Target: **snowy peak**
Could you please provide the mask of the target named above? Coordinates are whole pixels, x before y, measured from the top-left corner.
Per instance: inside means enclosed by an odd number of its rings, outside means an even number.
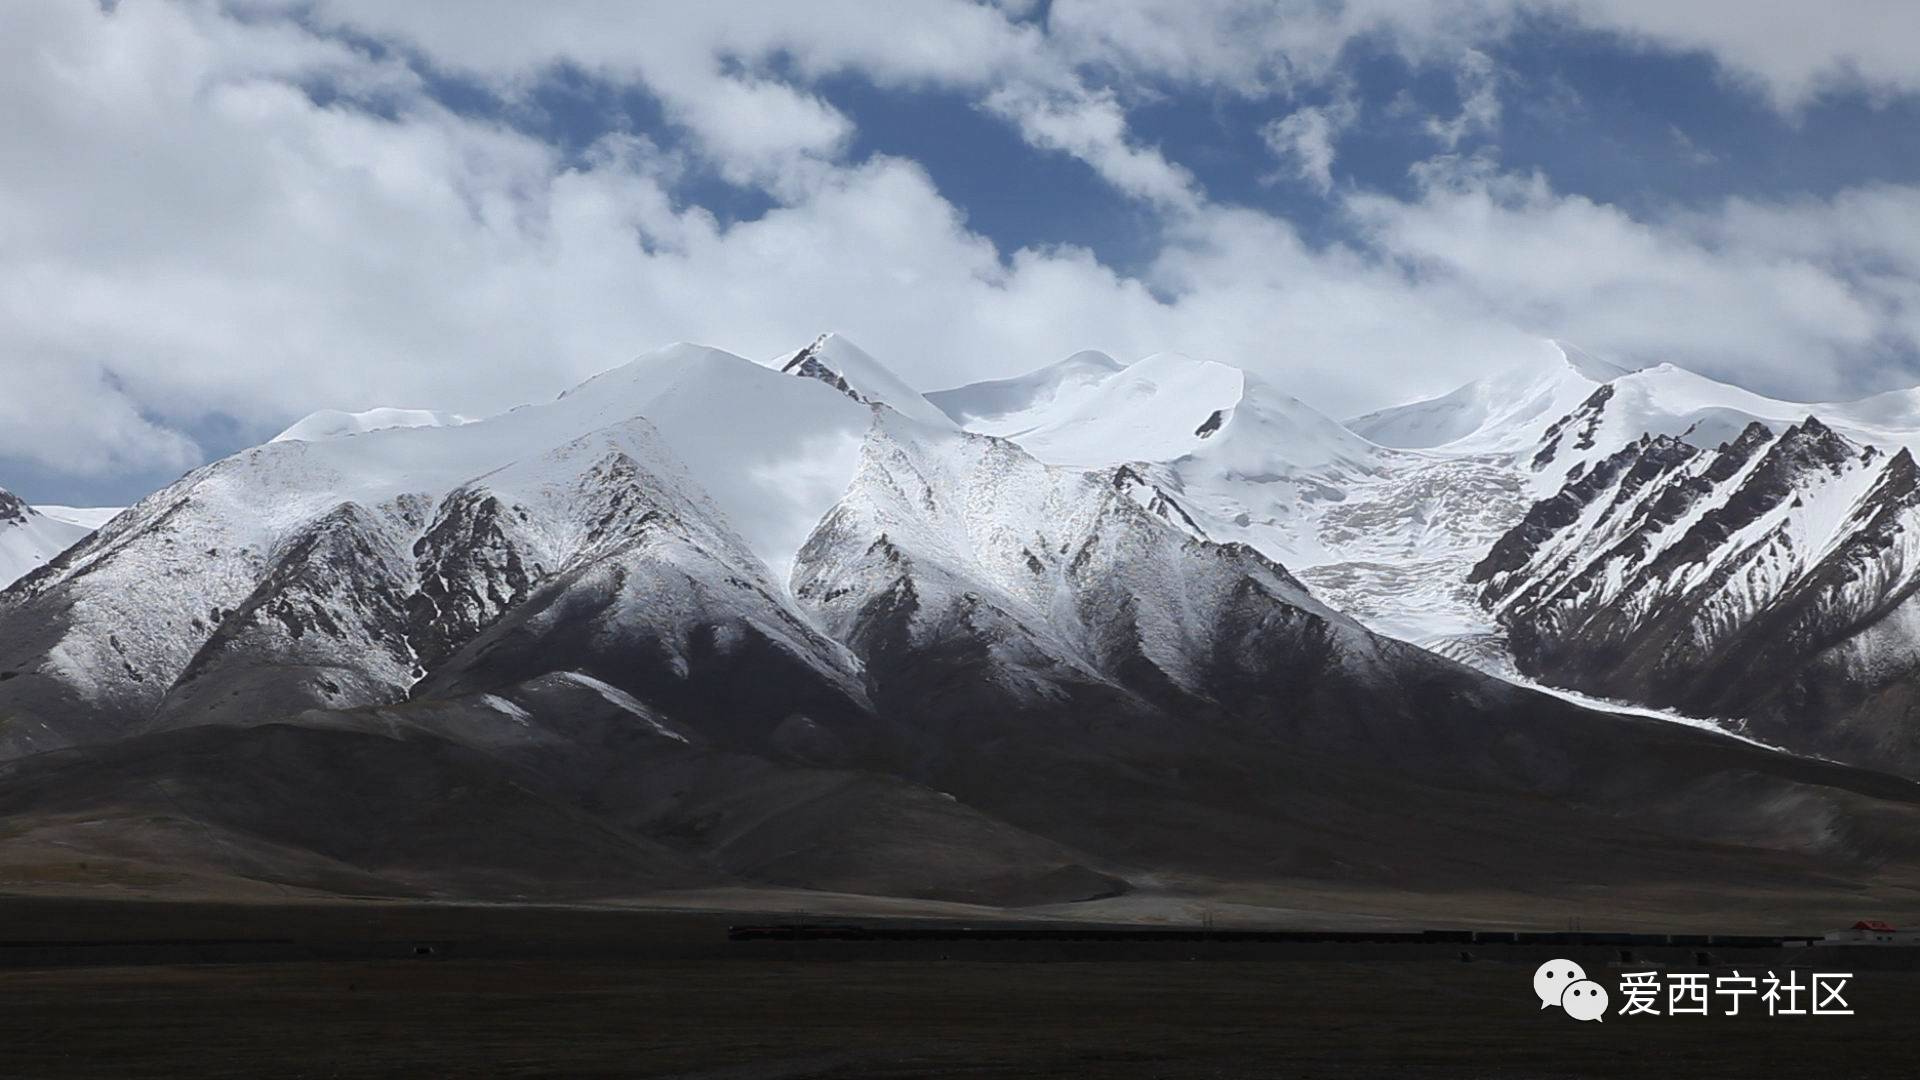
[[[1665,363],[1633,370],[1598,358],[1562,341],[1545,342],[1541,359],[1465,385],[1442,397],[1367,414],[1349,421],[1348,427],[1380,445],[1464,455],[1509,455],[1531,472],[1530,488],[1537,497],[1547,496],[1583,469],[1646,434],[1675,436],[1705,450],[1732,439],[1756,420],[1780,431],[1814,414],[1852,441],[1886,448],[1920,447],[1920,391],[1896,391],[1852,402],[1802,403],[1772,398]]]
[[[5,489],[0,489],[0,591],[39,568],[94,530],[44,514]]]
[[[943,428],[954,426],[947,415],[902,380],[878,360],[841,335],[829,332],[795,353],[779,367],[782,373],[819,380],[862,404],[882,404],[914,419]]]
[[[1260,376],[1228,364],[1166,352],[1122,366],[1102,354],[1080,354],[1021,378],[962,387],[937,396],[969,429],[1007,436],[1043,463],[1088,468],[1131,466],[1128,473],[1151,487],[1155,513],[1212,540],[1245,545],[1266,559],[1298,569],[1350,557],[1327,542],[1380,536],[1378,524],[1331,522],[1328,516],[1360,486],[1390,473],[1389,463],[1421,464],[1367,441]],[[1435,506],[1429,486],[1413,480],[1420,509],[1396,509],[1381,520],[1403,521]],[[1485,549],[1470,540],[1468,563]],[[1405,544],[1389,537],[1385,547],[1397,551]]]
[[[1535,452],[1545,431],[1591,397],[1598,387],[1629,372],[1560,341],[1545,341],[1533,360],[1469,383],[1441,397],[1369,413],[1348,421],[1349,428],[1379,445],[1405,449],[1444,449],[1460,453],[1511,454]]]
[[[1646,435],[1602,459],[1534,507],[1474,571],[1469,581],[1489,583],[1482,596],[1491,605],[1515,612],[1548,603],[1563,593],[1585,605],[1604,604],[1638,589],[1683,589],[1702,582],[1745,546],[1780,543],[1779,565],[1790,574],[1801,572],[1843,539],[1854,507],[1890,464],[1886,453],[1854,443],[1811,416],[1778,434],[1754,421],[1737,438],[1707,452],[1671,435]]]
[[[777,370],[701,346],[675,345],[603,373],[555,400],[466,425],[379,428],[347,438],[273,441],[200,469],[135,508],[0,607],[0,669],[30,675],[0,684],[0,711],[24,720],[0,730],[0,757],[24,755],[140,728],[260,720],[262,699],[290,709],[379,707],[419,698],[498,693],[561,670],[586,673],[669,715],[692,716],[714,744],[752,750],[799,714],[849,748],[879,744],[880,691],[912,718],[949,685],[939,668],[1013,680],[979,688],[977,715],[999,715],[1008,699],[1050,708],[1066,695],[1096,711],[1118,702],[1143,713],[1162,700],[1217,700],[1214,672],[1233,671],[1241,700],[1263,702],[1281,661],[1302,671],[1376,662],[1377,643],[1360,627],[1317,602],[1278,560],[1230,537],[1215,543],[1178,486],[1197,491],[1239,469],[1279,506],[1296,498],[1275,445],[1320,455],[1335,436],[1376,449],[1233,367],[1164,354],[1105,374],[1101,410],[1075,415],[1101,452],[1135,456],[1143,426],[1159,463],[1047,464],[1010,440],[960,431],[893,407],[915,402],[870,358],[839,339],[824,337]]]
[[[1242,370],[1219,362],[1195,360],[1176,353],[1159,353],[1110,374],[1074,402],[1048,417],[1019,437],[1023,446],[1042,460],[1058,464],[1100,466],[1129,461],[1170,461],[1188,454],[1218,434],[1228,417],[1241,403],[1246,381]]]
[[[1127,462],[1172,463],[1190,459],[1256,482],[1298,476],[1314,470],[1367,465],[1379,456],[1380,449],[1263,379],[1233,365],[1168,352],[1156,354],[1109,372],[1058,408],[1028,414],[1035,424],[1011,437],[1041,460],[1056,464],[1102,466]]]
[[[309,414],[274,437],[273,442],[296,441],[318,441],[395,428],[425,428],[454,426],[473,422],[470,418],[442,411],[381,407],[359,412],[348,412],[337,410],[320,410]]]
[[[956,424],[975,433],[1014,437],[1073,407],[1109,376],[1123,369],[1123,365],[1105,353],[1088,349],[1018,377],[979,382],[925,395]]]
[[[1284,568],[1241,545],[1212,543],[1164,491],[1128,465],[1088,468],[1045,464],[1007,439],[936,431],[884,417],[869,441],[858,480],[808,544],[796,574],[796,596],[837,636],[861,651],[882,697],[914,691],[894,666],[908,649],[935,658],[967,658],[972,682],[989,682],[1025,701],[1051,700],[1095,685],[1109,692],[1209,696],[1208,667],[1223,651],[1218,642],[1249,609],[1276,621],[1308,619],[1317,631],[1348,637],[1358,653],[1371,648],[1359,626],[1320,605]]]
[[[1234,406],[1212,412],[1192,431],[1197,443],[1190,455],[1237,477],[1256,482],[1312,475],[1327,478],[1373,471],[1395,455],[1361,437],[1259,375],[1242,372],[1240,401]]]
[[[1575,374],[1596,383],[1608,382],[1629,374],[1635,370],[1598,357],[1568,342],[1558,339],[1549,339],[1549,345],[1558,352],[1561,363]]]

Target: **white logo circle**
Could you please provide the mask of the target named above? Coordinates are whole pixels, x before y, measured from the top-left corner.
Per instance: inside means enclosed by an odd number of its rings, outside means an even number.
[[[1562,994],[1571,984],[1587,979],[1586,973],[1579,965],[1569,960],[1555,959],[1542,964],[1536,971],[1533,978],[1534,991],[1541,1002],[1541,1009],[1562,1004]]]
[[[1598,983],[1590,980],[1581,980],[1573,983],[1564,990],[1561,1004],[1567,1015],[1581,1021],[1598,1021],[1603,1019],[1608,1005],[1608,995],[1606,989]]]

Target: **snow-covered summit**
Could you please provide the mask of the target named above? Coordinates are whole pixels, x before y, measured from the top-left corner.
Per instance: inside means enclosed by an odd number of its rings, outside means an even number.
[[[316,411],[307,415],[274,437],[273,441],[316,441],[396,428],[423,428],[455,426],[473,422],[470,418],[453,413],[430,410],[379,407],[359,412],[351,412],[329,409]]]
[[[1468,383],[1441,397],[1372,412],[1349,420],[1346,426],[1380,445],[1457,454],[1502,454],[1541,458],[1542,494],[1550,493],[1576,464],[1596,461],[1646,434],[1678,437],[1703,450],[1735,437],[1754,421],[1785,428],[1813,414],[1857,441],[1888,448],[1920,448],[1920,389],[1888,392],[1855,401],[1807,403],[1774,398],[1667,363],[1632,369],[1604,360],[1562,341],[1547,341],[1541,358]]]
[[[840,334],[829,332],[822,335],[809,345],[795,352],[779,366],[783,373],[819,380],[862,404],[883,404],[915,420],[943,428],[953,426],[947,415],[878,360]]]
[[[976,433],[1014,437],[1069,409],[1124,366],[1104,352],[1086,350],[1020,376],[974,383],[924,395],[958,425]]]
[[[1629,374],[1628,370],[1559,341],[1545,341],[1534,359],[1466,384],[1440,397],[1376,411],[1348,420],[1347,427],[1377,444],[1404,449],[1443,449],[1459,453],[1512,453],[1534,449],[1547,427],[1570,413],[1604,384]]]
[[[1205,460],[1212,467],[1256,482],[1298,475],[1307,471],[1340,466],[1369,467],[1380,450],[1261,377],[1229,364],[1168,352],[1155,354],[1111,372],[1063,406],[1033,417],[1039,421],[1018,435],[1016,440],[1042,460],[1060,464],[1095,466],[1129,462],[1172,462],[1189,457]]]

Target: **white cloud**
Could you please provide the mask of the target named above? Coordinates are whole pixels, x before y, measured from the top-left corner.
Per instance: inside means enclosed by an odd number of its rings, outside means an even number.
[[[986,109],[1014,122],[1028,143],[1043,149],[1064,151],[1088,163],[1098,174],[1122,192],[1172,209],[1193,210],[1200,202],[1196,181],[1188,170],[1168,161],[1158,149],[1135,145],[1129,136],[1125,114],[1111,93],[1094,94],[1081,91],[1054,93],[1018,84],[993,91],[985,100]]]
[[[481,77],[505,88],[529,84],[548,68],[566,63],[618,82],[639,81],[661,99],[670,118],[689,129],[717,167],[736,182],[772,182],[816,159],[835,157],[852,128],[848,119],[816,95],[768,74],[767,64],[782,60],[810,78],[855,69],[884,85],[982,86],[1021,71],[1045,70],[1038,29],[1013,23],[1001,12],[963,0],[902,0],[879,5],[856,0],[736,0],[723,4],[637,4],[620,0],[471,0],[457,5],[396,3],[376,0],[254,0],[263,6],[307,11],[310,19],[417,48],[443,67]]]
[[[1307,183],[1323,194],[1330,193],[1333,184],[1332,168],[1337,156],[1336,137],[1356,121],[1359,111],[1357,103],[1350,97],[1342,96],[1326,106],[1305,106],[1262,127],[1262,136],[1269,148],[1293,176]]]
[[[1377,194],[1355,194],[1347,204],[1368,240],[1418,278],[1458,290],[1461,311],[1560,336],[1627,359],[1674,362],[1749,383],[1815,398],[1845,394],[1860,385],[1861,366],[1892,348],[1916,348],[1912,285],[1920,279],[1920,232],[1900,217],[1920,207],[1920,190],[1894,187],[1847,193],[1834,200],[1762,204],[1734,200],[1711,212],[1639,221],[1618,208],[1554,191],[1543,177],[1492,173],[1480,162],[1425,170],[1423,196],[1409,203]],[[1891,278],[1878,283],[1861,273],[1871,266]]]
[[[1451,119],[1429,118],[1425,125],[1427,132],[1450,150],[1456,148],[1463,139],[1474,134],[1489,134],[1497,131],[1502,112],[1502,106],[1499,90],[1500,73],[1493,60],[1480,50],[1469,49],[1462,53],[1454,69],[1456,86],[1460,101],[1460,111]]]
[[[1374,36],[1418,61],[1442,60],[1470,44],[1503,36],[1511,22],[1511,4],[1503,0],[1119,0],[1055,0],[1048,25],[1061,48],[1077,59],[1098,63],[1125,74],[1217,86],[1248,95],[1291,91],[1303,84],[1319,84],[1334,74],[1343,51],[1358,38]]]
[[[1755,3],[1750,0],[1572,0],[1571,9],[1592,25],[1667,48],[1708,52],[1737,74],[1755,82],[1780,107],[1794,110],[1828,89],[1861,85],[1881,92],[1920,93],[1920,66],[1914,63],[1916,43],[1920,43],[1920,5],[1899,0],[1828,0],[1822,3]]]

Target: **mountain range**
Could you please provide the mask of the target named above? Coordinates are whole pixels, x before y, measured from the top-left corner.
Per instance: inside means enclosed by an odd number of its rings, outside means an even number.
[[[1777,402],[1667,366],[1629,372],[1556,342],[1534,363],[1429,400],[1339,423],[1246,369],[1164,353],[1127,364],[1086,352],[1024,376],[922,395],[844,337],[828,335],[768,363],[678,344],[597,376],[554,400],[481,420],[415,409],[314,414],[272,441],[200,468],[89,533],[58,534],[19,501],[0,502],[0,522],[51,545],[0,598],[0,878],[66,882],[79,873],[176,889],[262,887],[344,894],[607,898],[711,886],[786,887],[1015,906],[1274,887],[1500,894],[1565,904],[1604,884],[1661,896],[1714,887],[1838,896],[1863,888],[1906,890],[1920,861],[1920,785],[1903,687],[1911,682],[1909,527],[1920,397],[1896,394],[1833,407]]]

